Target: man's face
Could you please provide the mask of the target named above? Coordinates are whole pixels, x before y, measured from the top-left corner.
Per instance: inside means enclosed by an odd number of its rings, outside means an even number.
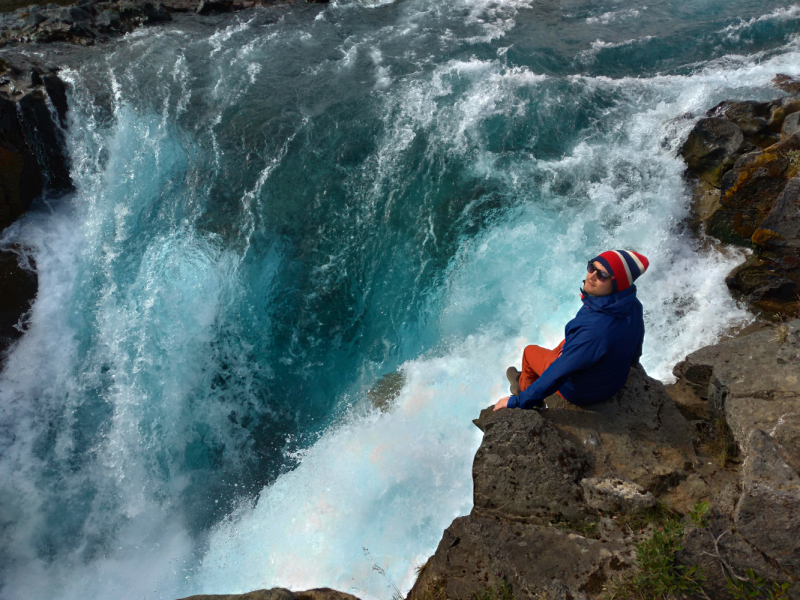
[[[592,296],[605,296],[613,293],[613,289],[612,278],[608,277],[605,281],[601,281],[601,277],[597,277],[599,273],[610,275],[602,264],[594,260],[593,264],[595,268],[595,272],[588,273],[584,282],[584,291]]]

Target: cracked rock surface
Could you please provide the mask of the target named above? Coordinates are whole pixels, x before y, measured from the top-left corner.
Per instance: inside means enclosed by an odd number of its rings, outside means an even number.
[[[682,561],[686,564],[701,564],[710,575],[708,582],[709,589],[722,593],[728,577],[742,576],[748,568],[753,568],[762,578],[773,581],[798,581],[800,577],[800,380],[800,319],[697,350],[676,366],[674,373],[694,388],[708,402],[710,411],[727,423],[744,457],[738,483],[714,500],[709,528],[694,530],[687,536]],[[791,597],[800,597],[800,591],[795,584]]]

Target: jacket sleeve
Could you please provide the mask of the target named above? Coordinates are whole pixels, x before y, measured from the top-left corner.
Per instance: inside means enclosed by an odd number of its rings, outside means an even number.
[[[550,395],[556,392],[574,372],[588,368],[600,360],[607,350],[603,339],[584,328],[579,328],[568,337],[561,354],[544,372],[539,379],[529,386],[517,396],[510,396],[508,404],[508,408],[517,408],[530,409]]]

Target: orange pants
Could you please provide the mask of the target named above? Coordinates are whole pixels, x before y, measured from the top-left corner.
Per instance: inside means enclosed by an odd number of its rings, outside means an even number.
[[[563,340],[557,347],[551,350],[535,345],[530,345],[526,347],[523,353],[521,375],[519,381],[520,390],[523,391],[532,383],[536,381],[553,362],[560,356],[565,340]]]

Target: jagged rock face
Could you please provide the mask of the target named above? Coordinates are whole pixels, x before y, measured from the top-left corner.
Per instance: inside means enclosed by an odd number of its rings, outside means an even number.
[[[790,160],[786,153],[800,147],[800,138],[792,138],[792,142],[783,142],[770,147],[762,152],[753,152],[745,155],[734,163],[733,168],[722,177],[720,207],[708,220],[708,230],[710,234],[725,242],[741,245],[749,246],[753,235],[774,207],[778,197],[786,185]]]
[[[731,572],[742,576],[751,567],[764,578],[775,581],[796,581],[800,576],[800,371],[800,319],[791,322],[698,350],[676,366],[674,373],[703,393],[712,412],[724,418],[745,457],[738,487],[715,499],[709,528],[694,530],[686,537],[682,563],[703,565],[709,575],[708,589],[722,591]]]
[[[548,598],[571,598],[581,600],[596,598],[602,591],[603,586],[614,573],[629,566],[632,561],[631,549],[624,544],[590,539],[563,530],[519,520],[504,519],[496,515],[474,512],[471,516],[457,518],[446,530],[436,552],[421,572],[418,580],[408,596],[408,600],[442,600],[446,598],[470,598],[505,584],[509,585],[516,598],[532,598],[546,592]]]
[[[327,588],[319,588],[305,591],[293,592],[283,588],[272,588],[259,590],[237,595],[195,595],[181,600],[359,600],[355,596]]]
[[[547,399],[550,409],[541,414],[535,411],[485,409],[474,423],[485,432],[473,466],[475,508],[469,516],[454,520],[409,595],[410,600],[437,600],[472,597],[502,585],[510,585],[515,597],[533,597],[544,592],[548,598],[596,599],[609,579],[633,564],[633,540],[615,527],[613,519],[598,517],[598,511],[611,511],[615,514],[638,512],[654,505],[655,497],[643,488],[662,491],[684,479],[695,461],[690,425],[677,409],[661,383],[648,377],[640,366],[632,369],[625,387],[610,400],[590,407],[577,407],[556,396]],[[581,523],[595,522],[600,540],[577,533]],[[567,524],[573,532],[552,525],[557,521]]]
[[[739,154],[744,142],[744,135],[741,129],[734,123],[722,118],[711,117],[700,120],[690,134],[680,151],[686,162],[688,169],[710,184],[718,187],[722,176],[726,170],[730,168]]]
[[[556,427],[535,411],[496,411],[485,409],[475,423],[484,433],[484,439],[473,462],[474,506],[483,509],[496,509],[510,515],[525,516],[543,516],[561,514],[576,518],[581,512],[580,503],[582,492],[579,482],[588,459],[584,452],[560,436]]]
[[[709,111],[709,118],[699,119],[680,152],[686,161],[688,172],[720,190],[710,194],[698,184],[696,191],[696,215],[704,222],[709,233],[723,242],[756,248],[755,254],[729,274],[725,281],[731,291],[741,296],[755,308],[770,314],[789,316],[800,314],[800,182],[795,181],[800,175],[800,96],[793,95],[770,102],[724,102]],[[775,84],[787,90],[800,89],[800,83],[786,76],[777,76]]]
[[[57,76],[55,71],[25,60],[13,65],[0,58],[0,232],[29,209],[33,200],[45,191],[60,193],[72,188],[63,130],[66,125],[67,102],[65,85]],[[0,250],[0,354],[15,340],[21,336],[24,324],[20,320],[29,309],[37,290],[37,278],[31,264],[21,268],[14,252]],[[55,110],[55,119],[51,111],[51,105]]]
[[[100,41],[105,41],[109,36],[127,33],[140,26],[172,21],[172,17],[162,3],[148,0],[93,2],[89,0],[82,0],[69,7],[43,7],[34,5],[0,17],[0,46],[12,43],[29,43],[65,42],[83,45],[92,45]]]
[[[71,188],[68,158],[65,149],[63,128],[66,124],[66,88],[54,71],[29,61],[13,65],[0,59],[0,231],[6,227],[28,209],[33,199],[47,189],[54,192],[62,192]],[[53,119],[48,103],[53,105],[58,116],[58,123]]]
[[[692,442],[693,434],[688,423],[675,406],[662,383],[649,377],[641,367],[632,367],[626,386],[608,401],[582,408],[570,404],[556,395],[547,401],[551,408],[545,415],[557,428],[561,434],[587,453],[586,477],[617,477],[634,483],[649,491],[658,492],[665,490],[685,478],[695,458]]]
[[[716,345],[703,348],[691,354],[674,368],[673,373],[702,390],[709,403],[711,411],[724,417],[730,428],[737,443],[746,452],[749,437],[755,429],[770,431],[791,414],[800,412],[800,373],[796,367],[800,362],[800,320],[796,320],[772,329],[767,329],[743,337],[726,340]]]
[[[38,286],[38,280],[35,271],[28,269],[23,269],[19,264],[17,256],[13,251],[0,251],[0,305],[0,352],[1,354],[12,342],[22,336],[24,324],[20,321],[30,308],[31,300],[35,297]]]

